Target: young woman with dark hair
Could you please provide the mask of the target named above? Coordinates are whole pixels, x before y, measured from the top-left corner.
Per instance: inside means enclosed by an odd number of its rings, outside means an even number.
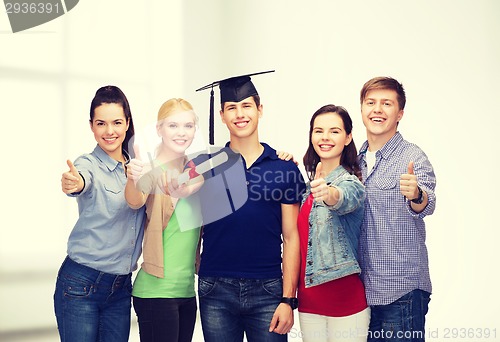
[[[110,342],[128,342],[131,318],[131,274],[137,267],[137,262],[140,255],[143,236],[144,209],[131,209],[125,199],[124,192],[126,181],[125,165],[129,158],[129,144],[134,132],[131,112],[128,100],[120,89],[114,86],[106,86],[97,90],[90,109],[90,128],[94,135],[97,145],[91,153],[81,155],[73,162],[67,161],[69,171],[63,173],[61,183],[63,193],[78,199],[79,217],[68,239],[67,255],[58,273],[54,297],[54,305],[58,328],[61,341]]]
[[[360,181],[360,171],[357,161],[357,152],[352,136],[352,122],[348,113],[342,106],[326,105],[316,111],[310,121],[309,146],[303,160],[310,181],[302,201],[298,221],[301,256],[301,264],[298,293],[300,326],[304,342],[319,341],[366,341],[369,319],[369,309],[366,302],[364,288],[359,276],[360,270],[357,260],[357,249],[364,208],[364,187]]]

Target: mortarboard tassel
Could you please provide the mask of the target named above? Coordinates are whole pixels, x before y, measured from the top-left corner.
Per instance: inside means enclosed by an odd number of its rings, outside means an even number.
[[[213,84],[212,86],[210,96],[210,104],[209,123],[209,143],[210,145],[214,145],[214,97]]]

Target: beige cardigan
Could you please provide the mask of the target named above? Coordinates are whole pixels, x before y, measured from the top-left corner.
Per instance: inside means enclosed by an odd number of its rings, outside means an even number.
[[[159,175],[164,171],[159,167],[157,167],[142,177],[137,184],[139,189],[144,193],[149,194],[146,201],[146,219],[144,231],[143,250],[143,262],[141,266],[143,270],[152,275],[160,278],[164,278],[164,263],[163,240],[163,230],[166,228],[174,210],[174,205],[170,196],[164,194],[157,185]]]

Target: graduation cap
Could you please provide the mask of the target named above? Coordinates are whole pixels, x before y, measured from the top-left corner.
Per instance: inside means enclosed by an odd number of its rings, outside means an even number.
[[[200,91],[208,89],[211,89],[210,96],[209,137],[210,146],[214,144],[214,93],[213,88],[219,85],[220,91],[220,96],[221,104],[228,102],[239,102],[251,96],[258,95],[258,93],[255,87],[251,81],[251,76],[252,76],[273,72],[276,70],[269,70],[245,75],[237,76],[214,82],[198,89],[195,91]]]

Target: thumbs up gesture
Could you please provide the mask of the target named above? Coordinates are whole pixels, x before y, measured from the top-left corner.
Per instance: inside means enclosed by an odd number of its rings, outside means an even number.
[[[83,189],[84,183],[83,179],[76,168],[70,160],[67,160],[67,164],[70,170],[62,174],[61,182],[62,190],[65,194],[69,194],[79,192]]]
[[[139,145],[135,143],[134,147],[135,158],[131,159],[127,166],[127,179],[134,181],[135,185],[139,179],[146,173],[151,169],[151,167],[147,167],[146,163],[142,160]]]
[[[416,199],[419,195],[417,177],[414,173],[414,162],[410,161],[408,165],[408,173],[401,175],[400,180],[400,193],[404,196],[409,200]]]
[[[135,158],[130,160],[130,161],[127,165],[127,178],[135,183],[138,181],[143,174],[144,164],[140,159]]]
[[[330,187],[326,183],[325,178],[324,180],[325,175],[323,169],[322,163],[318,161],[316,168],[314,180],[312,180],[310,184],[311,188],[311,192],[315,201],[320,203],[323,202],[327,202],[330,196]]]

